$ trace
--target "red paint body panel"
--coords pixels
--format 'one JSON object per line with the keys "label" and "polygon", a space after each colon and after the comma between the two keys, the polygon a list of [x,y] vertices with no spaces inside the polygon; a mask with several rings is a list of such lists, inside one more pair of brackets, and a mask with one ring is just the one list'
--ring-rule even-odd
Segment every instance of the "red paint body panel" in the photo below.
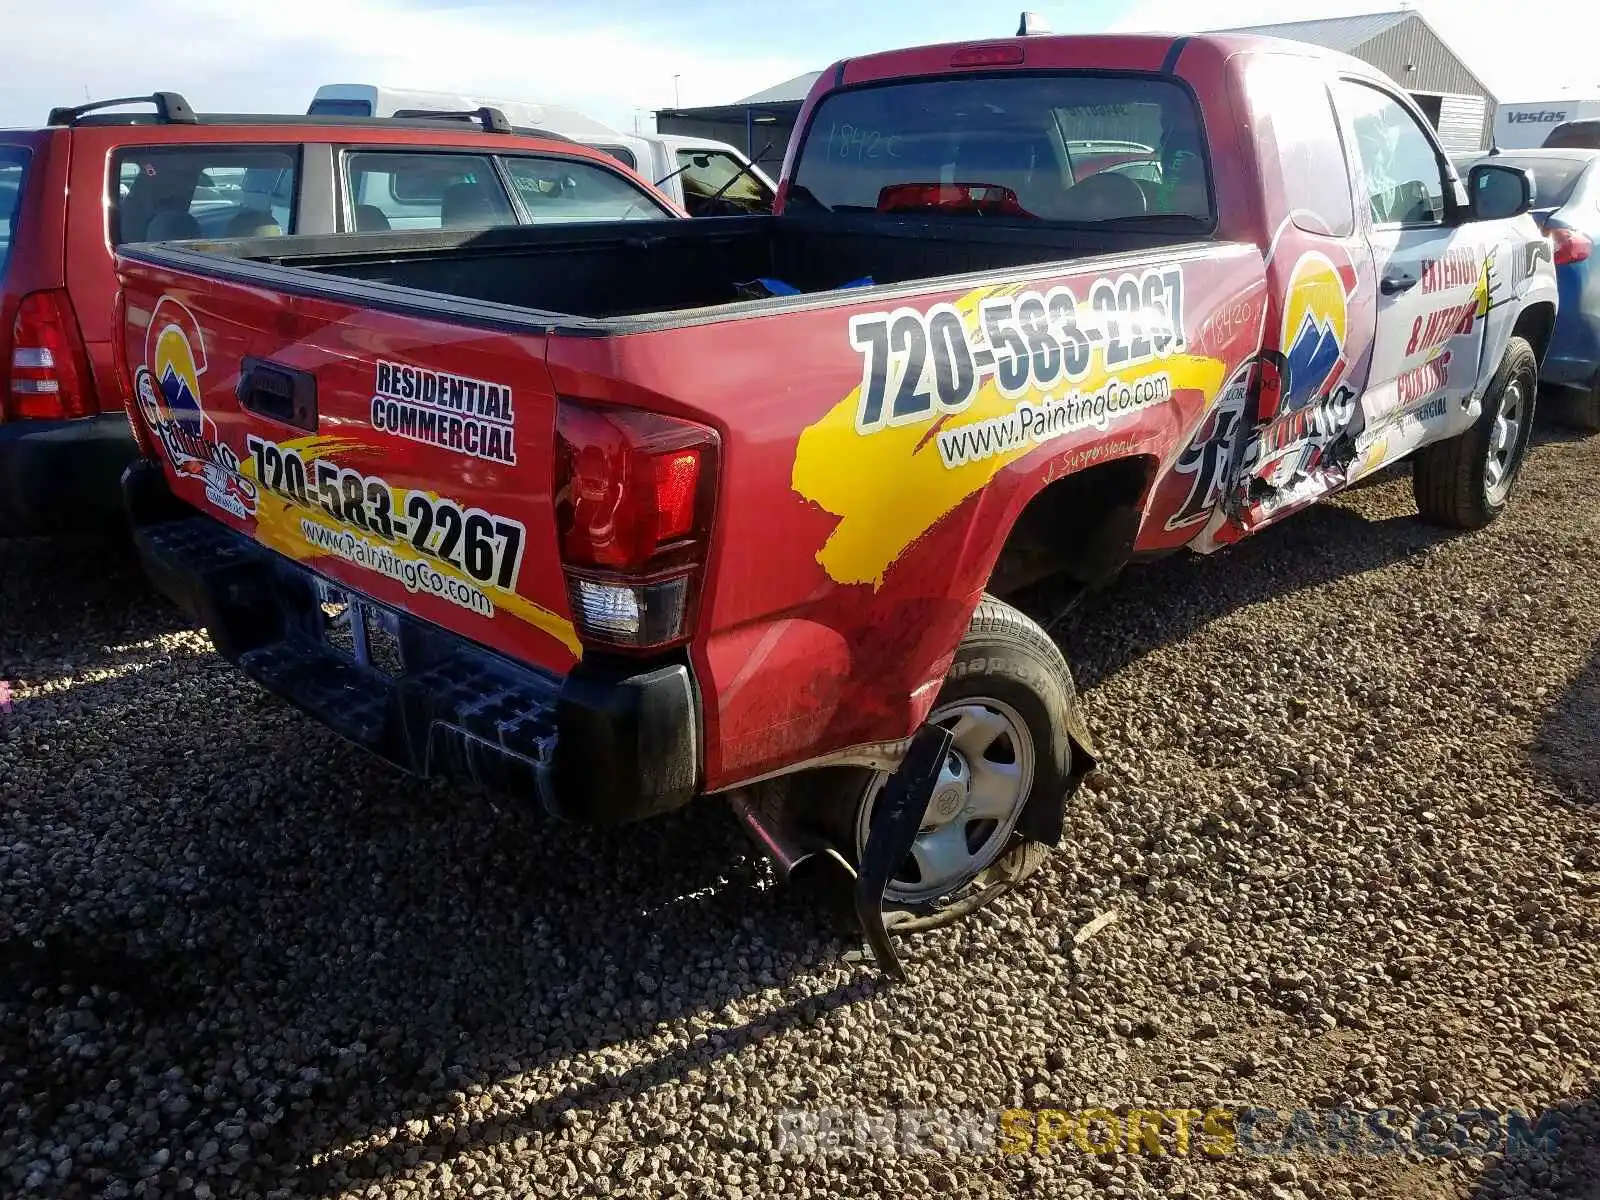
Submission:
{"label": "red paint body panel", "polygon": [[[1089,468],[1126,458],[1146,479],[1136,551],[1156,552],[1232,541],[1243,529],[1223,512],[1226,468],[1252,423],[1261,351],[1290,353],[1291,315],[1321,316],[1324,291],[1308,291],[1302,260],[1311,253],[1334,261],[1343,358],[1359,358],[1371,337],[1372,266],[1358,238],[1328,239],[1291,226],[1276,176],[1260,168],[1262,122],[1240,74],[1250,55],[1282,44],[1227,37],[1022,38],[1019,71],[1084,70],[1169,74],[1198,99],[1217,225],[1205,242],[828,296],[784,309],[742,309],[649,327],[507,332],[300,297],[124,262],[130,362],[146,361],[146,325],[160,296],[175,297],[194,313],[208,357],[204,402],[224,442],[262,435],[270,423],[238,413],[231,394],[247,354],[316,374],[325,436],[353,438],[336,461],[402,489],[430,489],[526,526],[524,556],[513,596],[549,616],[545,624],[473,615],[325,555],[313,567],[503,652],[560,673],[574,660],[558,629],[569,619],[552,517],[552,442],[557,396],[636,408],[712,424],[723,439],[712,538],[689,655],[702,704],[702,791],[718,790],[858,746],[904,737],[925,717],[1016,519],[1045,486]],[[516,467],[477,468],[448,453],[378,437],[365,410],[381,358],[510,385],[516,394]],[[965,342],[941,361],[976,363],[960,401],[915,418],[887,420],[872,402],[874,341],[902,320]],[[1082,371],[1036,352],[1020,392],[1002,385],[988,310],[1004,322],[1066,294],[1085,339]],[[779,216],[810,121],[822,99],[838,86],[969,73],[949,67],[956,45],[853,58],[823,73],[802,110],[784,167]],[[1308,70],[1375,75],[1353,60],[1307,51]],[[201,511],[214,511],[197,476],[175,485]]]}

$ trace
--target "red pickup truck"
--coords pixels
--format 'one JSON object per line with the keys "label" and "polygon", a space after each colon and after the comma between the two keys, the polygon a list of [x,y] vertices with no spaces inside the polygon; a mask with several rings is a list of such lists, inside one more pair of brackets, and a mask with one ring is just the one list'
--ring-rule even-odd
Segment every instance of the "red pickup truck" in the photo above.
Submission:
{"label": "red pickup truck", "polygon": [[1528,176],[1489,162],[1459,180],[1426,120],[1393,83],[1357,61],[1296,44],[1234,36],[1029,37],[904,50],[844,61],[823,72],[798,119],[774,215],[650,225],[512,229],[402,241],[383,234],[122,247],[129,403],[147,452],[123,483],[147,570],[210,629],[221,655],[347,738],[415,772],[469,775],[583,821],[626,821],[724,793],[781,864],[824,844],[849,862],[870,857],[879,799],[922,732],[947,734],[889,870],[883,906],[915,928],[968,911],[1015,884],[1038,863],[1093,752],[1064,658],[1042,629],[999,597],[1050,572],[1090,588],[1137,555],[1219,548],[1409,455],[1422,517],[1459,529],[1483,526],[1506,504],[1529,438],[1538,368],[1556,309],[1550,251],[1531,219]]}

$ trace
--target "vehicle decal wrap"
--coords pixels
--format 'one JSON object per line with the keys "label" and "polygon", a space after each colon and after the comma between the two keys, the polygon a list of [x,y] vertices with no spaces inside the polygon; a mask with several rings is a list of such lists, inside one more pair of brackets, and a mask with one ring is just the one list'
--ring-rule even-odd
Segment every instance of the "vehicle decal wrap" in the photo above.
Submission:
{"label": "vehicle decal wrap", "polygon": [[[524,594],[523,560],[531,539],[524,521],[498,509],[500,492],[477,485],[486,470],[517,467],[513,436],[517,413],[511,385],[380,359],[369,375],[371,409],[395,418],[393,428],[371,421],[380,439],[318,435],[260,436],[228,393],[230,381],[208,361],[204,335],[194,313],[171,295],[161,295],[153,306],[134,383],[138,412],[172,467],[177,494],[217,513],[270,549],[315,568],[344,574],[357,589],[365,576],[378,600],[405,608],[412,599],[444,603],[483,624],[463,628],[486,641],[504,640],[488,622],[502,613],[559,643],[575,659],[582,657],[576,628],[568,618]],[[476,505],[441,492],[391,483],[395,469],[414,461],[415,442],[456,453],[467,463],[455,482],[471,481],[479,498]],[[216,389],[209,407],[204,393],[208,382]],[[350,423],[335,416],[335,429]]]}
{"label": "vehicle decal wrap", "polygon": [[1357,282],[1353,263],[1336,263],[1322,250],[1307,250],[1296,259],[1288,275],[1277,352],[1263,352],[1263,368],[1277,385],[1266,392],[1277,397],[1277,407],[1260,413],[1261,423],[1245,452],[1246,471],[1278,493],[1257,505],[1259,513],[1295,501],[1298,481],[1315,480],[1326,466],[1327,450],[1342,438],[1356,436],[1362,427],[1358,391],[1346,381],[1350,372],[1351,300]]}
{"label": "vehicle decal wrap", "polygon": [[375,431],[507,466],[516,466],[514,393],[510,385],[381,360],[375,366],[374,392],[370,404],[370,424]]}
{"label": "vehicle decal wrap", "polygon": [[256,510],[256,488],[238,474],[239,457],[220,437],[216,424],[203,405],[201,379],[207,369],[204,341],[194,316],[182,303],[169,296],[157,302],[147,331],[144,362],[135,371],[134,390],[140,414],[178,475],[199,480],[207,503],[239,519],[248,519]]}
{"label": "vehicle decal wrap", "polygon": [[262,545],[301,561],[332,555],[403,584],[408,592],[437,596],[487,618],[501,610],[555,637],[576,654],[581,651],[573,623],[523,597],[516,590],[527,533],[519,522],[422,490],[401,488],[338,461],[364,449],[349,439],[310,436],[278,443],[250,435],[241,473],[259,487],[260,498],[253,535]]}
{"label": "vehicle decal wrap", "polygon": [[[1462,422],[1475,416],[1475,409],[1450,404],[1450,392],[1473,391],[1492,374],[1505,345],[1493,345],[1486,325],[1490,312],[1516,296],[1505,293],[1496,263],[1498,249],[1466,245],[1449,249],[1443,256],[1422,260],[1419,289],[1424,296],[1454,289],[1457,296],[1413,318],[1403,346],[1405,366],[1391,387],[1370,387],[1363,397],[1365,423],[1355,443],[1358,454],[1344,482],[1357,481],[1434,440],[1455,434]],[[1452,373],[1463,369],[1451,343],[1462,337],[1482,338],[1486,355],[1466,354],[1466,362],[1476,364],[1481,380],[1452,381]],[[1459,298],[1462,287],[1472,288],[1465,301]]]}
{"label": "vehicle decal wrap", "polygon": [[791,483],[794,491],[839,519],[816,559],[835,582],[882,587],[889,567],[938,520],[1013,464],[1048,444],[1059,451],[1103,441],[1182,390],[1214,395],[1228,372],[1222,359],[1196,352],[1184,334],[1185,268],[1172,266],[1049,286],[1041,292],[1020,284],[975,289],[950,302],[855,314],[844,334],[861,361],[861,382],[798,438]]}

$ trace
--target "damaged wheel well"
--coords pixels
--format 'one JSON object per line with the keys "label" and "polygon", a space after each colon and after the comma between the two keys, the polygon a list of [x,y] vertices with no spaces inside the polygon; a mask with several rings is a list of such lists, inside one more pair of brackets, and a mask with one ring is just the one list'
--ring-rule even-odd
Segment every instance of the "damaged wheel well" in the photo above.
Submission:
{"label": "damaged wheel well", "polygon": [[1556,315],[1555,306],[1545,303],[1537,303],[1529,306],[1519,315],[1512,335],[1524,338],[1532,348],[1538,361],[1542,365],[1552,336]]}
{"label": "damaged wheel well", "polygon": [[1147,455],[1102,463],[1050,483],[1034,495],[1015,522],[1000,553],[987,590],[1002,597],[1052,575],[1062,574],[1086,588],[1113,578],[1130,558],[1142,516],[1141,502],[1157,467],[1157,460]]}

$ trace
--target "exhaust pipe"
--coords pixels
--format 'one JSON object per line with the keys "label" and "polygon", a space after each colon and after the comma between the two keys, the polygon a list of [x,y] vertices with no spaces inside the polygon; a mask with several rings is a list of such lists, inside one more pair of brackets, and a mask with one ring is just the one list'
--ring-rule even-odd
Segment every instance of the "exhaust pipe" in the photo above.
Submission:
{"label": "exhaust pipe", "polygon": [[855,870],[841,854],[821,838],[795,833],[783,819],[781,797],[773,787],[756,786],[734,790],[727,796],[730,806],[756,845],[773,865],[781,879],[788,883],[802,867],[822,860],[842,869],[850,880],[854,880]]}

